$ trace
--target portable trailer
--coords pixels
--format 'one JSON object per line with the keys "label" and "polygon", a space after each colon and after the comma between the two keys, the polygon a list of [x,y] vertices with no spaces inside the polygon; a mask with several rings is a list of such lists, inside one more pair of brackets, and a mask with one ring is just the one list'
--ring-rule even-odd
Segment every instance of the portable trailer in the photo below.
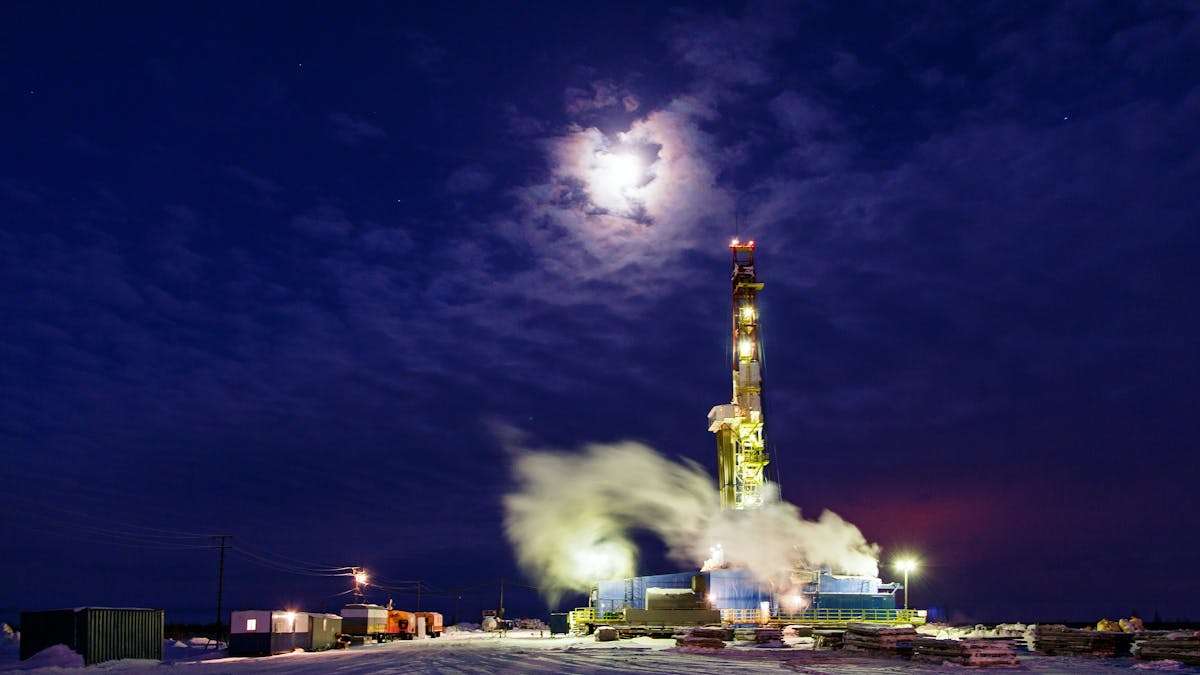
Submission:
{"label": "portable trailer", "polygon": [[233,656],[263,656],[312,649],[311,616],[307,613],[283,610],[242,610],[232,612],[230,625],[229,654]]}
{"label": "portable trailer", "polygon": [[440,636],[443,631],[443,614],[436,612],[417,612],[416,617],[424,619],[426,634],[435,638]]}
{"label": "portable trailer", "polygon": [[387,621],[386,632],[388,640],[398,638],[404,640],[414,639],[412,638],[418,634],[418,627],[417,614],[407,611],[392,609],[387,609]]}
{"label": "portable trailer", "polygon": [[388,628],[389,610],[381,605],[356,603],[345,605],[341,611],[343,633],[350,636],[378,641],[386,641],[388,634]]}

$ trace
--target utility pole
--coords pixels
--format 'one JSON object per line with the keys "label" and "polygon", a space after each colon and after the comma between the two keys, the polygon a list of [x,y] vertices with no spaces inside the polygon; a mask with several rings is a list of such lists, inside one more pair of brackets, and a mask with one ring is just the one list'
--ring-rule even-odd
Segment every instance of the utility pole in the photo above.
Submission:
{"label": "utility pole", "polygon": [[501,576],[500,581],[499,610],[499,629],[502,637],[506,635],[506,625],[504,619],[504,578]]}
{"label": "utility pole", "polygon": [[417,580],[416,608],[418,612],[421,608],[421,600],[422,580]]}
{"label": "utility pole", "polygon": [[216,535],[212,538],[219,540],[218,546],[220,550],[218,582],[216,629],[216,642],[219,643],[224,634],[222,629],[223,623],[223,577],[225,553],[226,549],[230,548],[226,543],[226,539],[232,539],[232,535]]}

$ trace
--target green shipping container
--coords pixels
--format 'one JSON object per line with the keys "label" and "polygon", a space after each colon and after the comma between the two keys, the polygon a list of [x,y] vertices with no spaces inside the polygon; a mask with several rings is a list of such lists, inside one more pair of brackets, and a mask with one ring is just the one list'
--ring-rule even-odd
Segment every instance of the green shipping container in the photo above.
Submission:
{"label": "green shipping container", "polygon": [[53,645],[63,644],[83,656],[85,666],[119,659],[140,659],[161,660],[163,652],[164,610],[117,608],[97,608],[85,607],[80,609],[21,612],[21,631],[20,658],[24,660]]}

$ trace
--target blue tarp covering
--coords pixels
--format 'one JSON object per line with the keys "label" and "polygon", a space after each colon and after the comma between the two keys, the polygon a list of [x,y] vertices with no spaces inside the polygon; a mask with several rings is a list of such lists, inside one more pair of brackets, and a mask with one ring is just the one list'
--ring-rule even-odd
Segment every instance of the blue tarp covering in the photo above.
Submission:
{"label": "blue tarp covering", "polygon": [[[706,592],[716,609],[759,609],[762,602],[770,602],[772,598],[770,586],[755,580],[746,568],[729,568],[701,572],[686,572],[601,581],[598,585],[597,609],[601,614],[619,611],[627,607],[644,609],[647,588],[692,588],[693,577],[699,575],[705,577]],[[810,606],[831,609],[863,608],[880,609],[895,609],[894,594],[876,593],[880,580],[866,577],[840,577],[824,572],[820,580],[820,595],[810,598]]]}
{"label": "blue tarp covering", "polygon": [[830,574],[827,570],[823,570],[820,575],[819,586],[819,593],[838,593],[873,594],[877,592],[879,584],[879,578],[855,576],[843,576]]}
{"label": "blue tarp covering", "polygon": [[692,579],[699,572],[684,572],[672,574],[656,575],[601,581],[598,585],[598,611],[602,613],[617,611],[625,607],[645,609],[646,588],[692,588]]}
{"label": "blue tarp covering", "polygon": [[762,602],[769,602],[771,598],[770,587],[754,579],[747,569],[728,568],[708,571],[708,592],[715,607],[721,609],[758,609]]}

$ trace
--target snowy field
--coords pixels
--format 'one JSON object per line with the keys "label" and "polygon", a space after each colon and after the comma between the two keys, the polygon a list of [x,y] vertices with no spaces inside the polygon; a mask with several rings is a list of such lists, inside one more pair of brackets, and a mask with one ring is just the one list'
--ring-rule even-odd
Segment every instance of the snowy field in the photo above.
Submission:
{"label": "snowy field", "polygon": [[[812,651],[806,639],[788,638],[788,648],[765,649],[741,642],[713,652],[685,653],[676,648],[673,640],[644,638],[600,643],[591,638],[538,637],[537,632],[510,632],[507,637],[484,633],[446,634],[443,638],[372,645],[315,653],[298,653],[256,658],[230,658],[220,652],[168,641],[164,662],[122,661],[101,664],[82,671],[76,664],[82,659],[63,647],[56,653],[40,655],[30,662],[19,662],[16,649],[5,649],[0,656],[0,672],[52,673],[157,671],[165,667],[180,675],[217,675],[227,673],[379,674],[448,673],[465,675],[507,673],[680,673],[703,675],[726,675],[769,672],[821,674],[959,673],[981,669],[950,665],[938,666],[864,656],[837,651]],[[1089,659],[1058,657],[1022,656],[1020,666],[984,670],[1057,675],[1157,672],[1198,673],[1200,669],[1170,662],[1146,663],[1131,659]]]}

